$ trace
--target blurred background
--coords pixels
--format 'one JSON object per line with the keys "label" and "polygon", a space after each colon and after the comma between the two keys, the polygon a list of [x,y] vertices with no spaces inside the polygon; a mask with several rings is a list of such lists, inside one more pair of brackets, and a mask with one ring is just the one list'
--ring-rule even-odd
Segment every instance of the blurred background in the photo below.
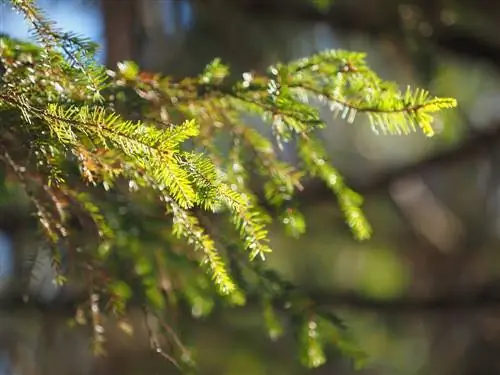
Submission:
{"label": "blurred background", "polygon": [[[300,366],[291,336],[273,342],[267,338],[258,306],[250,306],[227,313],[217,312],[203,320],[186,318],[181,335],[195,348],[202,374],[253,375],[349,374],[376,375],[500,375],[500,38],[498,32],[500,2],[481,0],[203,0],[39,0],[39,4],[62,28],[84,34],[103,45],[99,58],[111,68],[124,59],[137,60],[142,68],[180,77],[199,73],[214,57],[221,57],[237,76],[250,69],[261,70],[273,63],[301,57],[329,47],[367,52],[370,66],[385,79],[427,88],[435,95],[456,97],[460,108],[444,113],[435,124],[438,134],[432,140],[418,134],[404,137],[376,135],[362,119],[351,125],[334,119],[326,108],[323,113],[329,125],[323,134],[333,161],[353,188],[365,196],[365,210],[376,232],[372,240],[360,244],[352,239],[332,195],[314,184],[301,197],[301,204],[308,221],[308,233],[298,240],[287,238],[277,226],[272,233],[274,251],[268,263],[291,280],[310,291],[325,304],[337,308],[361,348],[369,355],[366,367],[356,372],[350,363],[332,349],[329,362],[317,370],[307,370]],[[135,317],[139,330],[133,339],[109,327],[108,356],[94,359],[89,348],[89,332],[84,328],[70,328],[67,323],[71,315],[63,308],[33,309],[0,302],[0,374],[120,374],[141,375],[177,373],[165,360],[151,352],[140,314]],[[17,246],[29,246],[24,239],[23,216],[0,195],[0,266],[3,283],[22,272],[14,254]],[[49,302],[60,293],[51,282],[50,262],[40,264],[29,284],[32,293]],[[0,8],[0,31],[21,39],[29,36],[26,26],[4,0]]]}

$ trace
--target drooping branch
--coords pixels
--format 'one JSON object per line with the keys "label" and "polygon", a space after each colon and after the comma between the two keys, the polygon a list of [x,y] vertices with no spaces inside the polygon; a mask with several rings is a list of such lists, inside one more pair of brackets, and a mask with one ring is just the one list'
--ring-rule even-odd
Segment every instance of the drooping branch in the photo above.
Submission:
{"label": "drooping branch", "polygon": [[[439,168],[471,159],[480,155],[485,155],[500,144],[500,124],[495,124],[480,133],[465,140],[461,144],[435,153],[419,161],[381,172],[370,178],[363,180],[352,177],[346,177],[347,183],[353,190],[363,195],[377,194],[387,190],[393,183],[403,178],[413,175],[420,175],[435,168]],[[298,198],[302,204],[315,204],[327,200],[331,201],[331,193],[326,186],[316,182],[313,182],[298,194]]]}

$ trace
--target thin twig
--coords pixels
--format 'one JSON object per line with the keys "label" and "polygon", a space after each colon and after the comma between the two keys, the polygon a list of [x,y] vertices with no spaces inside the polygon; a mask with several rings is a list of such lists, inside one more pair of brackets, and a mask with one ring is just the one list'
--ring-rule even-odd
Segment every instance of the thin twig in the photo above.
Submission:
{"label": "thin twig", "polygon": [[142,309],[144,318],[144,322],[147,330],[150,343],[152,349],[157,353],[166,359],[179,369],[180,369],[180,367],[176,360],[162,349],[149,323],[148,318],[148,314],[147,307],[142,305]]}

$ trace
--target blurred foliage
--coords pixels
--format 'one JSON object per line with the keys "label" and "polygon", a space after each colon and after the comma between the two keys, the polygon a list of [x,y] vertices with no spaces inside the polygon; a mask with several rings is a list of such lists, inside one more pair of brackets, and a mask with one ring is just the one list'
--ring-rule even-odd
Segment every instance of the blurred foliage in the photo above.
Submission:
{"label": "blurred foliage", "polygon": [[[103,323],[109,313],[123,319],[128,305],[138,304],[161,322],[161,333],[173,341],[172,354],[164,350],[153,332],[150,343],[157,352],[186,370],[194,364],[192,357],[165,320],[165,313],[187,303],[195,316],[207,315],[214,305],[229,307],[254,299],[261,302],[271,338],[276,339],[285,331],[274,310],[282,312],[299,345],[301,362],[308,367],[318,367],[326,361],[324,346],[332,344],[360,367],[365,357],[349,340],[343,323],[336,315],[321,308],[312,298],[262,263],[270,249],[267,229],[272,217],[278,217],[288,234],[296,238],[306,231],[305,221],[292,199],[297,190],[302,190],[307,177],[319,177],[336,196],[352,234],[361,241],[370,237],[371,229],[361,210],[362,198],[346,186],[341,176],[329,162],[316,132],[326,125],[316,109],[308,103],[311,97],[319,98],[335,114],[351,124],[358,113],[368,116],[375,132],[406,134],[418,130],[432,137],[433,113],[456,105],[455,99],[431,97],[426,90],[408,88],[401,92],[396,84],[380,79],[365,63],[365,54],[340,50],[323,52],[285,64],[276,64],[263,73],[247,72],[235,83],[228,79],[229,68],[216,58],[199,76],[178,80],[144,71],[131,61],[121,62],[116,71],[107,70],[95,63],[96,45],[84,38],[58,30],[31,0],[10,1],[31,25],[39,45],[30,44],[4,37],[0,41],[0,59],[3,69],[0,90],[0,113],[4,129],[0,140],[1,158],[7,171],[5,181],[17,181],[37,215],[47,242],[53,249],[53,263],[58,273],[57,282],[84,280],[87,297],[82,305],[78,321],[93,323],[95,351],[102,352],[105,338]],[[279,148],[275,149],[270,140],[246,123],[243,116],[260,116],[270,125]],[[297,146],[300,161],[296,166],[281,160],[279,149],[292,140]],[[366,286],[380,294],[391,294],[384,279],[365,279]],[[380,265],[398,277],[396,267],[384,257]],[[70,272],[63,271],[60,248],[67,252]],[[119,324],[128,332],[129,326],[123,321]]]}
{"label": "blurred foliage", "polygon": [[311,0],[315,7],[322,11],[327,11],[331,7],[334,2],[334,0]]}

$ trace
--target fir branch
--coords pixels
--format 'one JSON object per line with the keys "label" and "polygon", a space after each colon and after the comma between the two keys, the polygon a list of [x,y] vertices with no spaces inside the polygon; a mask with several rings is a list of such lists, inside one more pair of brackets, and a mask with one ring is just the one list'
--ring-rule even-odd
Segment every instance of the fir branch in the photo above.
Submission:
{"label": "fir branch", "polygon": [[[97,45],[88,39],[80,37],[75,34],[61,32],[55,28],[55,23],[51,21],[43,14],[42,10],[35,5],[35,1],[31,0],[10,0],[13,6],[32,26],[36,36],[44,47],[47,53],[44,58],[48,66],[52,66],[55,58],[61,64],[63,60],[57,59],[58,55],[53,53],[60,47],[63,51],[84,78],[84,84],[88,90],[92,91],[94,99],[101,99],[100,92],[105,86],[103,85],[107,78],[104,68],[97,65],[94,59]],[[77,77],[73,77],[74,81],[78,81]]]}
{"label": "fir branch", "polygon": [[4,146],[1,146],[3,152],[0,158],[5,161],[14,173],[22,187],[37,210],[37,214],[48,238],[54,245],[61,238],[65,237],[67,234],[67,230],[61,223],[54,219],[52,214],[46,209],[44,205],[30,186],[26,174],[26,167],[21,166],[16,163]]}
{"label": "fir branch", "polygon": [[173,234],[179,237],[185,237],[189,244],[193,245],[196,250],[202,251],[204,255],[202,265],[206,265],[209,269],[218,290],[222,295],[229,295],[237,292],[237,287],[229,276],[224,263],[219,255],[214,242],[205,232],[201,227],[196,217],[190,214],[177,205],[173,199],[164,194],[163,199],[167,207],[167,212],[171,214],[173,218]]}
{"label": "fir branch", "polygon": [[336,170],[327,162],[325,149],[319,143],[308,138],[301,138],[298,143],[299,153],[307,169],[314,175],[320,177],[335,194],[349,226],[356,237],[361,240],[367,239],[371,236],[372,230],[360,207],[362,203],[362,198],[357,194],[345,186],[342,178]]}

